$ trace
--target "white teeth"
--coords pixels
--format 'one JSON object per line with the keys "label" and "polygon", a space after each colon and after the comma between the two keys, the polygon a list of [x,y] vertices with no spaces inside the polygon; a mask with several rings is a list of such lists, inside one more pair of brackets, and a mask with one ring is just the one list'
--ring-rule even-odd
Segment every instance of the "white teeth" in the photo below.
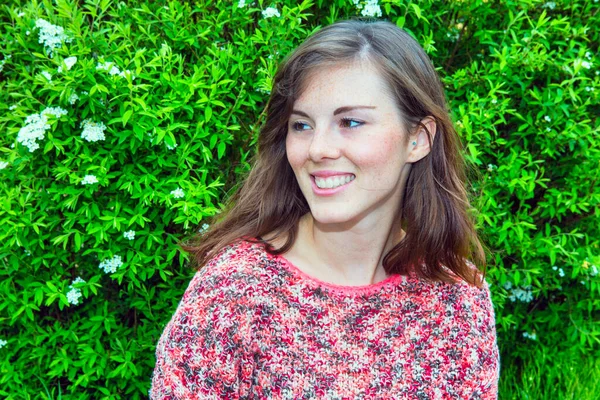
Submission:
{"label": "white teeth", "polygon": [[345,175],[343,176],[338,176],[326,178],[315,177],[315,182],[318,188],[327,188],[329,189],[338,187],[343,185],[355,179],[355,175]]}

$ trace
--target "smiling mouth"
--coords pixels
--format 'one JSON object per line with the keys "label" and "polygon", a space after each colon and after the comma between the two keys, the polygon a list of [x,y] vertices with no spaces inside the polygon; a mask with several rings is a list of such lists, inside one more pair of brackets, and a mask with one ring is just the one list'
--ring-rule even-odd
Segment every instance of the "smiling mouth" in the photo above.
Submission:
{"label": "smiling mouth", "polygon": [[330,177],[325,178],[312,175],[310,176],[314,179],[316,186],[320,189],[333,189],[344,185],[354,180],[356,175],[350,174],[347,175],[341,175]]}

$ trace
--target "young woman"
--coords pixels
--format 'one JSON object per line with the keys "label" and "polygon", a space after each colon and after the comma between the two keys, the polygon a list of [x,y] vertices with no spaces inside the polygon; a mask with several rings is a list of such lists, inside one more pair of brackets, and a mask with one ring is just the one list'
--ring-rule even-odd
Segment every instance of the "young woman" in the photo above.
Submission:
{"label": "young woman", "polygon": [[442,85],[424,50],[409,35],[389,22],[339,21],[316,32],[287,57],[276,74],[254,167],[220,220],[206,234],[183,247],[192,254],[199,268],[158,342],[151,392],[152,399],[254,398],[259,399],[496,399],[500,364],[493,307],[487,282],[473,263],[483,265],[485,256],[469,215],[460,143],[449,116]]}

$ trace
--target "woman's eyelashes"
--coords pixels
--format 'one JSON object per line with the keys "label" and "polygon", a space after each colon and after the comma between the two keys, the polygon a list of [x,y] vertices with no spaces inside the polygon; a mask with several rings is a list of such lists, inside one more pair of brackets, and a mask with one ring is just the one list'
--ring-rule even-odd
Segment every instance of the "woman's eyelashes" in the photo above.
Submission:
{"label": "woman's eyelashes", "polygon": [[[364,122],[351,118],[345,117],[340,119],[340,127],[350,129],[354,129],[364,124]],[[308,124],[300,121],[296,121],[291,124],[292,129],[295,131],[302,131],[306,130],[304,126],[311,128]]]}

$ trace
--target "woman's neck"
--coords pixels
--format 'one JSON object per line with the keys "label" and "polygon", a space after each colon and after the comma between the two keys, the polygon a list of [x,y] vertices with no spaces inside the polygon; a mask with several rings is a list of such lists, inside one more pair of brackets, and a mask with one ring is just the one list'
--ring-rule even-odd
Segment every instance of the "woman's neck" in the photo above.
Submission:
{"label": "woman's neck", "polygon": [[[291,250],[283,255],[291,262],[306,273],[324,281],[341,285],[356,286],[373,284],[388,278],[382,263],[384,255],[403,238],[404,232],[400,229],[392,226],[392,220],[386,217],[384,221],[373,220],[356,225],[350,228],[336,231],[329,226],[323,226],[313,219],[311,213],[306,213],[299,222],[298,237]],[[390,226],[381,226],[386,224]]]}

